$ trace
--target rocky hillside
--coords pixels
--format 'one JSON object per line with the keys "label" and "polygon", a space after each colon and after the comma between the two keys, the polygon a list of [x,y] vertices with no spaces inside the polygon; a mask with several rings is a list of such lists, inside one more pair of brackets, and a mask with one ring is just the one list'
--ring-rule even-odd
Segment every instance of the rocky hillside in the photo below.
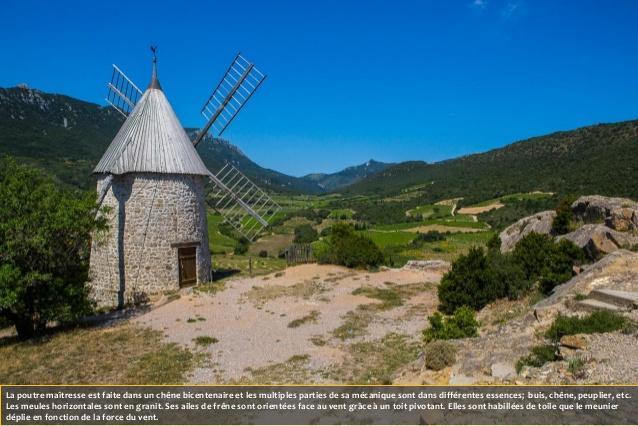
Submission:
{"label": "rocky hillside", "polygon": [[[519,300],[500,299],[479,311],[477,317],[481,325],[479,337],[451,340],[457,354],[453,364],[439,371],[424,368],[424,358],[417,360],[398,374],[395,384],[450,384],[459,385],[484,384],[611,384],[634,383],[638,382],[638,328],[638,204],[634,200],[596,196],[583,196],[571,205],[573,231],[563,235],[553,235],[557,239],[567,239],[586,250],[591,262],[574,270],[574,276],[566,282],[554,288],[552,294],[540,300],[530,295]],[[571,319],[587,317],[594,312],[608,312],[626,320],[626,326],[606,332],[593,332],[584,327],[572,333],[567,331],[556,341],[551,341],[545,334],[560,315]],[[521,237],[532,232],[551,234],[551,223],[556,212],[545,212],[522,219],[501,233],[502,251],[509,251]],[[518,361],[540,347],[549,348],[551,357],[535,365],[527,364],[518,365]]]}
{"label": "rocky hillside", "polygon": [[638,120],[618,123],[596,125],[533,138],[480,154],[470,155],[438,163],[406,162],[390,167],[347,188],[345,192],[353,194],[396,194],[409,187],[428,183],[425,196],[433,201],[465,196],[464,203],[469,204],[502,195],[520,192],[543,191],[564,194],[598,194],[638,198],[638,156],[630,154],[638,150]]}
{"label": "rocky hillside", "polygon": [[[93,187],[94,181],[91,177],[91,171],[122,124],[122,117],[112,109],[62,95],[47,93],[22,86],[6,89],[0,88],[0,155],[8,154],[20,161],[43,169],[61,182],[84,189]],[[231,161],[260,186],[280,192],[305,193],[318,193],[324,190],[315,182],[290,176],[261,167],[249,159],[236,147],[227,141],[211,139],[197,147],[204,162],[212,172],[219,170],[226,161]]]}
{"label": "rocky hillside", "polygon": [[393,163],[385,163],[376,161],[372,159],[365,163],[357,166],[349,167],[339,172],[329,174],[321,173],[308,174],[301,178],[307,181],[315,182],[323,189],[329,192],[336,191],[353,184],[369,176],[371,176],[384,170],[393,165]]}

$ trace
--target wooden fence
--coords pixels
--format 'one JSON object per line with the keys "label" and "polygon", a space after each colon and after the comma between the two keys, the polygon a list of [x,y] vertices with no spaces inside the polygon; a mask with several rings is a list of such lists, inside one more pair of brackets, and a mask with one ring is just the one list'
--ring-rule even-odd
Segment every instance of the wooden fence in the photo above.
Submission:
{"label": "wooden fence", "polygon": [[285,252],[285,258],[288,265],[293,265],[305,263],[309,263],[314,262],[314,258],[311,244],[292,244]]}

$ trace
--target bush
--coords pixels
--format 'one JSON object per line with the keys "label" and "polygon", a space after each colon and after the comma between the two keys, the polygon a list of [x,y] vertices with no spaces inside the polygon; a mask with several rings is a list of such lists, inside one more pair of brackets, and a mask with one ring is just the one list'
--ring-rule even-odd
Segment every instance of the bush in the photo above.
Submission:
{"label": "bush", "polygon": [[320,263],[329,263],[342,265],[348,267],[374,267],[380,265],[383,261],[383,256],[380,250],[373,241],[366,237],[355,234],[351,225],[345,224],[335,224],[332,228],[331,234],[327,242],[325,249],[315,253],[315,256]]}
{"label": "bush", "polygon": [[487,256],[481,248],[472,248],[466,255],[462,255],[454,262],[450,271],[444,275],[438,288],[438,296],[440,303],[439,309],[448,314],[453,312],[461,306],[468,306],[479,310],[496,299],[506,297],[513,299],[519,298],[531,289],[531,283],[526,278],[523,269],[515,263],[511,255],[504,255],[499,252],[490,252]]}
{"label": "bush", "polygon": [[524,366],[539,367],[543,366],[545,363],[555,361],[559,359],[556,346],[552,345],[540,345],[532,348],[530,354],[519,359],[516,364],[516,370],[519,374]]}
{"label": "bush", "polygon": [[425,364],[426,368],[437,371],[439,371],[446,367],[453,365],[456,360],[456,356],[457,348],[451,343],[443,341],[433,341],[426,346],[425,351]]}
{"label": "bush", "polygon": [[568,233],[574,230],[574,217],[571,206],[578,197],[573,196],[569,196],[561,199],[556,208],[556,212],[557,214],[552,223],[552,233],[556,235],[560,235]]}
{"label": "bush", "polygon": [[528,279],[532,281],[539,280],[541,292],[548,295],[554,287],[572,278],[574,264],[581,264],[585,258],[585,254],[583,250],[568,240],[563,240],[558,243],[554,242],[551,236],[542,234],[530,233],[518,242],[513,252],[514,259],[523,269]]}
{"label": "bush", "polygon": [[474,311],[468,307],[464,306],[457,309],[452,316],[445,317],[438,312],[429,317],[430,327],[423,332],[423,337],[426,342],[437,340],[442,340],[455,339],[469,337],[474,337],[478,335],[478,328],[479,324],[475,317]]}
{"label": "bush", "polygon": [[267,258],[268,256],[268,252],[265,250],[261,250],[260,252],[259,250],[258,256],[261,258]]}
{"label": "bush", "polygon": [[249,242],[245,237],[241,237],[236,243],[234,249],[234,254],[239,255],[241,255],[246,254],[249,248]]}
{"label": "bush", "polygon": [[304,224],[297,226],[294,230],[294,243],[303,244],[310,243],[318,239],[318,234],[316,230],[312,226],[308,224]]}
{"label": "bush", "polygon": [[502,243],[498,233],[495,233],[490,239],[487,244],[488,253],[489,252],[500,252],[501,245]]}
{"label": "bush", "polygon": [[434,231],[429,231],[425,233],[417,233],[416,237],[412,241],[410,245],[413,247],[420,248],[426,243],[441,241],[443,241],[446,239],[446,235],[438,231],[432,230]]}
{"label": "bush", "polygon": [[545,334],[546,337],[556,342],[566,335],[582,334],[601,333],[610,332],[623,329],[631,324],[629,320],[619,313],[601,310],[597,310],[584,317],[571,317],[559,314]]}
{"label": "bush", "polygon": [[72,322],[91,312],[91,305],[87,297],[88,289],[85,285],[88,279],[90,243],[93,231],[106,229],[106,220],[101,214],[96,216],[95,206],[96,194],[67,191],[56,186],[51,179],[28,167],[17,165],[13,160],[1,159],[0,167],[0,316],[15,326],[19,337],[26,338],[43,332],[48,322],[55,321],[62,323]]}

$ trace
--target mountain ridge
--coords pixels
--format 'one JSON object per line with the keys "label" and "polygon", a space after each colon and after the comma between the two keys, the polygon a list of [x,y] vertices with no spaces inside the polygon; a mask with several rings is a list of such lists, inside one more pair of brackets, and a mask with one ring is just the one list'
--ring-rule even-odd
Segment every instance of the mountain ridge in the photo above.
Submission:
{"label": "mountain ridge", "polygon": [[[22,85],[10,88],[0,88],[0,154],[10,155],[20,161],[45,170],[59,181],[70,186],[86,189],[93,188],[95,180],[91,177],[92,171],[122,124],[122,117],[110,107],[106,107],[61,94],[49,93]],[[226,140],[208,137],[205,143],[199,144],[197,150],[208,169],[216,173],[228,160],[259,185],[275,192],[318,194],[326,192],[326,186],[332,189],[352,183],[367,174],[356,166],[350,167],[357,172],[345,171],[323,175],[323,179],[332,182],[326,185],[309,178],[291,176],[258,165],[249,158],[235,145]],[[185,128],[190,137],[194,137],[197,129]]]}
{"label": "mountain ridge", "polygon": [[638,120],[629,120],[624,122],[596,124],[575,129],[560,131],[519,141],[481,153],[467,155],[434,163],[415,161],[400,163],[355,183],[343,191],[348,194],[364,194],[391,195],[416,185],[429,184],[423,192],[425,199],[434,201],[464,196],[466,203],[488,199],[511,193],[537,191],[556,192],[564,194],[599,193],[612,196],[638,197],[638,186],[632,183],[638,181],[638,157],[630,154],[638,149]]}

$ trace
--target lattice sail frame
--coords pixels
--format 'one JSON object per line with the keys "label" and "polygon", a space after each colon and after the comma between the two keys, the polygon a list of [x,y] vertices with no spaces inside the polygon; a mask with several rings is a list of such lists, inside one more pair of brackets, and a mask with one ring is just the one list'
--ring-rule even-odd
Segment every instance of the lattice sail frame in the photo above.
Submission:
{"label": "lattice sail frame", "polygon": [[126,118],[132,111],[141,98],[144,93],[113,63],[113,70],[111,80],[107,85],[108,89],[107,96],[105,99],[113,108]]}
{"label": "lattice sail frame", "polygon": [[200,110],[207,122],[194,142],[195,147],[209,131],[214,137],[219,137],[225,130],[243,107],[267,77],[250,62],[238,53],[221,80]]}
{"label": "lattice sail frame", "polygon": [[226,163],[224,167],[215,175],[211,175],[211,179],[215,185],[215,189],[212,194],[213,206],[224,218],[225,222],[229,224],[250,241],[252,242],[282,208],[262,190],[230,163]]}

